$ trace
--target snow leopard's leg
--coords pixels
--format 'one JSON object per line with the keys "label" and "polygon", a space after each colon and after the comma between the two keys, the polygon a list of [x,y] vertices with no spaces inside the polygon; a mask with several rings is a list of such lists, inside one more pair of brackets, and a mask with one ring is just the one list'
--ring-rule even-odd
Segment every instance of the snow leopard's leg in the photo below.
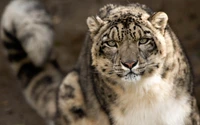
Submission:
{"label": "snow leopard's leg", "polygon": [[[84,91],[81,89],[80,82],[80,75],[78,71],[74,70],[75,71],[71,71],[63,80],[59,87],[58,98],[58,111],[59,109],[58,119],[56,119],[56,124],[61,125],[107,125],[109,124],[108,119],[104,112],[103,111],[99,106],[99,104],[93,102],[91,106],[88,106],[86,101],[89,101],[85,98],[85,94],[92,91]],[[95,111],[96,115],[92,115]],[[93,110],[91,110],[87,109],[89,108]],[[90,97],[91,99],[94,97]]]}

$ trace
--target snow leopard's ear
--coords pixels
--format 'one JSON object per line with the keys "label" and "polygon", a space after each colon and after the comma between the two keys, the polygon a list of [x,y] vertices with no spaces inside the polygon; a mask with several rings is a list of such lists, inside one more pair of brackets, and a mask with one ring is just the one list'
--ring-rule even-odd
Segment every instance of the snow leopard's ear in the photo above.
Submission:
{"label": "snow leopard's ear", "polygon": [[168,17],[166,13],[162,12],[159,12],[155,13],[151,18],[150,16],[150,21],[155,28],[161,31],[162,34],[164,34],[164,31],[167,25],[168,19]]}
{"label": "snow leopard's ear", "polygon": [[97,31],[99,31],[97,30],[101,27],[100,26],[104,24],[104,21],[98,16],[94,17],[88,17],[86,23],[87,21],[87,23],[90,33],[95,33]]}

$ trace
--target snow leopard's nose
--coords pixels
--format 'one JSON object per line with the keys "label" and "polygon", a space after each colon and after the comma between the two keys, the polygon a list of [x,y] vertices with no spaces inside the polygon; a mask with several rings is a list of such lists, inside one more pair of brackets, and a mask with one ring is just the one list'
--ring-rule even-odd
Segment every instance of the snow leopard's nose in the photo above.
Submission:
{"label": "snow leopard's nose", "polygon": [[126,62],[121,62],[123,66],[125,66],[127,68],[131,69],[135,66],[136,66],[138,61],[128,61]]}

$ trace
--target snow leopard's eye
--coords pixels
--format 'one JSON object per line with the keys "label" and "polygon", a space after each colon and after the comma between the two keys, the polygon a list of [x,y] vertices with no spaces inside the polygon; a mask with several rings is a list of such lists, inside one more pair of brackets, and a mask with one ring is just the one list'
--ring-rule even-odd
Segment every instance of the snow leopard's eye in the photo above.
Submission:
{"label": "snow leopard's eye", "polygon": [[154,50],[157,50],[157,47],[153,38],[143,38],[145,39],[141,39],[139,42],[139,48],[141,55],[141,56],[146,57],[151,55]]}
{"label": "snow leopard's eye", "polygon": [[112,47],[117,47],[117,43],[114,41],[107,41],[106,44],[107,46]]}
{"label": "snow leopard's eye", "polygon": [[144,38],[139,40],[139,44],[146,44],[152,40],[148,38]]}

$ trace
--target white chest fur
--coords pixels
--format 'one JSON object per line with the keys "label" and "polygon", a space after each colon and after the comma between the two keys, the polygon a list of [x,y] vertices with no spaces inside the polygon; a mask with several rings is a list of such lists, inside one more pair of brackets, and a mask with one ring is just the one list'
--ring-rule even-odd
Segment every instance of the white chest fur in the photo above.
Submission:
{"label": "white chest fur", "polygon": [[150,78],[145,79],[141,81],[136,85],[127,85],[127,88],[126,88],[124,93],[120,96],[116,103],[118,104],[117,106],[113,106],[113,108],[111,112],[112,115],[116,125],[185,125],[184,123],[185,118],[189,115],[190,109],[189,104],[187,104],[188,99],[187,95],[176,98],[173,96],[175,95],[173,91],[173,84],[169,83],[167,83],[160,78],[161,77],[156,75]]}

